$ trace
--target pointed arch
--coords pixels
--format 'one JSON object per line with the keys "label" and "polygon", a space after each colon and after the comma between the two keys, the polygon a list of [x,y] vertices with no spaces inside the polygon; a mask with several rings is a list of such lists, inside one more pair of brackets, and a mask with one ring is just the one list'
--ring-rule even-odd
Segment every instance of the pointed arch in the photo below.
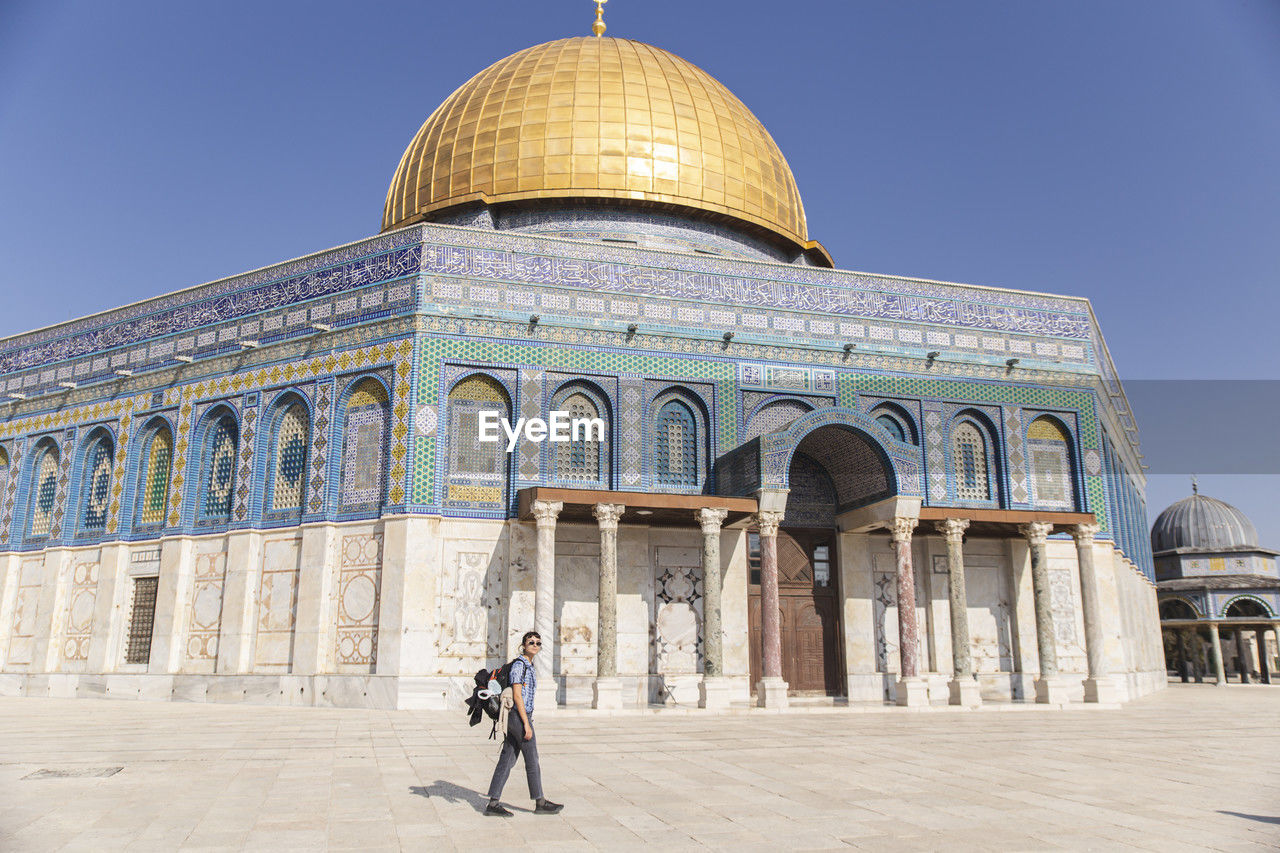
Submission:
{"label": "pointed arch", "polygon": [[151,527],[165,524],[168,512],[173,450],[173,431],[166,418],[157,417],[148,422],[143,430],[142,457],[137,488],[136,507],[136,526]]}
{"label": "pointed arch", "polygon": [[504,420],[511,420],[512,404],[506,388],[494,377],[478,372],[467,375],[454,384],[447,396],[448,485],[446,499],[452,502],[506,504],[509,480],[510,457],[506,452],[506,436],[500,432],[497,442],[480,441],[480,421],[482,414],[492,413]]}
{"label": "pointed arch", "polygon": [[387,388],[377,377],[367,376],[356,380],[348,388],[341,426],[342,446],[339,505],[342,512],[378,512],[381,508],[386,494],[388,446],[389,398]]}
{"label": "pointed arch", "polygon": [[30,538],[44,538],[50,536],[56,505],[60,451],[54,439],[47,437],[38,441],[33,458],[30,495],[30,510],[28,530]]}
{"label": "pointed arch", "polygon": [[197,503],[197,521],[212,524],[224,523],[230,519],[234,493],[240,436],[238,416],[230,406],[223,404],[211,408],[202,421],[200,447],[201,473]]}
{"label": "pointed arch", "polygon": [[611,416],[607,396],[594,384],[583,381],[574,381],[561,386],[552,399],[552,410],[568,412],[571,421],[598,419],[604,423],[604,433],[602,439],[586,430],[580,430],[574,441],[550,443],[554,464],[555,480],[583,484],[607,489],[611,481],[611,456],[610,452]]}
{"label": "pointed arch", "polygon": [[904,443],[919,445],[919,434],[915,419],[903,406],[892,402],[882,402],[874,407],[871,411],[872,416],[894,439]]}
{"label": "pointed arch", "polygon": [[76,504],[79,512],[78,530],[87,534],[105,530],[110,503],[115,445],[112,433],[102,426],[92,430],[85,439],[80,460],[80,488],[79,499]]}
{"label": "pointed arch", "polygon": [[813,411],[813,406],[805,401],[787,398],[783,398],[769,401],[758,407],[748,418],[743,437],[744,443],[759,436],[785,429],[801,417]]}
{"label": "pointed arch", "polygon": [[1028,425],[1026,435],[1027,455],[1030,471],[1032,503],[1039,506],[1067,509],[1075,509],[1078,486],[1075,474],[1075,455],[1070,431],[1061,420],[1050,415],[1040,415]]}
{"label": "pointed arch", "polygon": [[296,515],[302,512],[307,479],[308,457],[311,444],[311,416],[309,408],[303,398],[295,392],[286,392],[276,399],[268,413],[269,456],[270,460],[266,493],[266,512],[274,515],[281,514]]}
{"label": "pointed arch", "polygon": [[677,387],[664,392],[655,397],[651,410],[653,414],[650,428],[652,479],[657,486],[685,490],[699,489],[706,480],[709,442],[708,419],[705,409],[694,396]]}
{"label": "pointed arch", "polygon": [[996,462],[994,431],[982,416],[975,412],[967,411],[959,413],[952,422],[950,434],[950,463],[953,492],[960,502],[987,503],[998,504],[998,476]]}

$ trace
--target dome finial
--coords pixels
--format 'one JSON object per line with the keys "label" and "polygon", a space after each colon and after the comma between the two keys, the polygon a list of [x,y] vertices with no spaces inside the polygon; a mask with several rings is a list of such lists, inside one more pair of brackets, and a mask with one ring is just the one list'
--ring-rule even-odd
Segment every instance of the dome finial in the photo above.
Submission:
{"label": "dome finial", "polygon": [[1198,484],[1197,480],[1196,475],[1193,474],[1191,480],[1192,478],[1192,484],[1193,494],[1198,494]]}
{"label": "dome finial", "polygon": [[601,37],[606,30],[606,26],[603,20],[603,6],[609,0],[594,0],[596,7],[596,18],[592,25],[592,32],[597,37]]}

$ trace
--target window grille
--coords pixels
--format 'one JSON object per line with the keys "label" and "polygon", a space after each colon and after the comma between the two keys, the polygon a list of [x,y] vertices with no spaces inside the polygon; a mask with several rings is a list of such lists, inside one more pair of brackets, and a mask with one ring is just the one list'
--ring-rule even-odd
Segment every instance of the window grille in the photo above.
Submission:
{"label": "window grille", "polygon": [[277,510],[297,509],[302,506],[307,453],[309,446],[309,427],[306,410],[301,404],[295,403],[286,410],[280,421],[274,453],[275,467],[272,492],[272,509]]}
{"label": "window grille", "polygon": [[891,415],[883,414],[876,418],[877,423],[883,427],[894,439],[900,442],[907,442],[907,438],[906,433],[901,423]]}
{"label": "window grille", "polygon": [[463,475],[467,480],[499,481],[504,479],[507,456],[505,451],[506,437],[500,430],[498,442],[479,442],[479,418],[481,412],[495,412],[501,418],[510,418],[510,409],[506,392],[498,382],[486,376],[471,376],[458,383],[450,393],[448,401],[450,425],[449,430],[450,474]]}
{"label": "window grille", "polygon": [[698,484],[697,444],[698,435],[694,417],[687,406],[677,401],[669,401],[659,411],[655,429],[657,480],[662,485],[693,486]]}
{"label": "window grille", "polygon": [[953,433],[952,442],[953,467],[956,484],[957,497],[964,500],[990,500],[990,485],[986,450],[984,441],[976,426],[966,422],[958,425]]}
{"label": "window grille", "polygon": [[160,524],[164,522],[167,511],[167,504],[172,456],[172,435],[167,426],[156,431],[150,443],[143,480],[144,484],[139,522],[144,525]]}
{"label": "window grille", "polygon": [[760,537],[759,532],[748,532],[748,541],[749,584],[757,586],[761,584],[762,563]]}
{"label": "window grille", "polygon": [[348,401],[344,431],[342,491],[342,505],[348,508],[366,506],[373,507],[381,504],[385,477],[385,453],[387,413],[387,397],[381,384],[375,380],[369,379],[360,383]]}
{"label": "window grille", "polygon": [[95,441],[86,456],[86,471],[83,501],[83,529],[91,531],[102,530],[106,524],[110,493],[110,483],[112,472],[112,443],[107,437],[102,437]]}
{"label": "window grille", "polygon": [[228,415],[219,420],[213,430],[204,505],[204,514],[206,518],[229,518],[232,501],[238,439],[238,431],[234,419]]}
{"label": "window grille", "polygon": [[36,467],[35,486],[33,490],[34,502],[31,526],[31,535],[36,538],[50,535],[57,492],[57,482],[59,455],[56,449],[50,447],[42,455]]}
{"label": "window grille", "polygon": [[145,664],[149,662],[158,585],[158,577],[135,577],[133,587],[133,598],[125,658],[125,662],[131,664]]}
{"label": "window grille", "polygon": [[[559,480],[585,482],[600,482],[602,473],[602,443],[594,438],[594,433],[588,430],[580,430],[578,440],[554,444],[556,451],[556,475]],[[600,416],[595,404],[582,393],[573,393],[560,405],[569,413],[571,420],[596,418]]]}

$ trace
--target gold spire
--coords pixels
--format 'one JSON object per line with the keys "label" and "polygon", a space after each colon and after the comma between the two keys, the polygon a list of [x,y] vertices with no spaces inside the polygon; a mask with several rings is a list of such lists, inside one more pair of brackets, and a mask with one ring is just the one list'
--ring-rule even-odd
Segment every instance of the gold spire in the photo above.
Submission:
{"label": "gold spire", "polygon": [[609,0],[594,0],[596,7],[596,18],[592,25],[592,32],[596,37],[600,37],[606,32],[606,26],[603,20],[603,6]]}

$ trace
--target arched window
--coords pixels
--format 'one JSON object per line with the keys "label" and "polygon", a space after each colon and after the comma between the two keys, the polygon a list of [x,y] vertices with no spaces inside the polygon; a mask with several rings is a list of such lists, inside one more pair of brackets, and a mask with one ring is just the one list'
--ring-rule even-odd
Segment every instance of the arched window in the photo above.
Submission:
{"label": "arched window", "polygon": [[171,430],[167,424],[161,423],[154,428],[147,445],[141,474],[137,516],[139,525],[148,526],[164,524],[167,515],[170,478],[173,450],[173,442]]}
{"label": "arched window", "polygon": [[881,414],[876,419],[877,423],[881,426],[896,440],[903,443],[907,442],[906,432],[901,422],[896,418],[888,414]]}
{"label": "arched window", "polygon": [[1271,615],[1266,607],[1259,601],[1249,598],[1240,598],[1229,604],[1224,613],[1225,618],[1270,618]]}
{"label": "arched window", "polygon": [[952,459],[957,498],[964,500],[991,500],[990,475],[985,441],[979,429],[972,422],[962,421],[957,424],[952,433]]}
{"label": "arched window", "polygon": [[356,385],[347,402],[343,432],[343,446],[340,502],[344,511],[368,511],[380,509],[382,503],[386,478],[386,455],[388,408],[387,394],[381,383],[368,377]]}
{"label": "arched window", "polygon": [[605,422],[604,436],[590,429],[578,428],[576,436],[571,433],[571,441],[554,443],[555,463],[555,475],[558,480],[589,483],[608,483],[609,465],[607,442],[599,439],[608,437],[608,424],[596,402],[584,391],[572,391],[554,408],[567,411],[571,420],[580,422],[597,419]]}
{"label": "arched window", "polygon": [[801,401],[784,399],[768,403],[761,407],[751,417],[747,429],[744,434],[744,442],[760,436],[786,428],[797,419],[812,410],[811,406]]}
{"label": "arched window", "polygon": [[1058,508],[1074,508],[1074,488],[1069,435],[1055,419],[1048,417],[1039,417],[1030,424],[1027,431],[1028,458],[1030,463],[1033,504]]}
{"label": "arched window", "polygon": [[448,401],[449,482],[448,498],[455,501],[501,503],[504,499],[509,457],[506,452],[506,435],[498,428],[499,441],[494,442],[479,441],[480,415],[491,411],[500,419],[510,419],[511,407],[506,390],[496,379],[481,375],[472,375],[457,383],[449,394]]}
{"label": "arched window", "polygon": [[303,503],[310,426],[307,410],[301,402],[293,402],[281,415],[278,422],[272,454],[272,483],[270,509],[274,511],[300,510]]}
{"label": "arched window", "polygon": [[1168,619],[1189,620],[1198,618],[1196,613],[1190,604],[1181,599],[1168,599],[1160,603],[1159,608],[1160,619]]}
{"label": "arched window", "polygon": [[696,418],[689,406],[678,400],[670,400],[660,407],[654,427],[656,479],[659,484],[677,486],[696,486],[699,482],[699,471],[698,458],[700,439]]}
{"label": "arched window", "polygon": [[80,499],[81,515],[81,529],[90,532],[103,530],[106,525],[110,498],[114,445],[110,435],[104,431],[99,431],[92,437],[85,455]]}
{"label": "arched window", "polygon": [[210,427],[205,445],[205,457],[206,475],[203,482],[204,494],[201,508],[203,519],[216,521],[229,519],[233,497],[238,444],[238,425],[233,415],[226,413],[219,416]]}
{"label": "arched window", "polygon": [[56,445],[49,441],[43,444],[33,466],[33,481],[31,493],[32,510],[29,530],[32,537],[47,537],[51,530],[57,494],[57,484],[60,455]]}

